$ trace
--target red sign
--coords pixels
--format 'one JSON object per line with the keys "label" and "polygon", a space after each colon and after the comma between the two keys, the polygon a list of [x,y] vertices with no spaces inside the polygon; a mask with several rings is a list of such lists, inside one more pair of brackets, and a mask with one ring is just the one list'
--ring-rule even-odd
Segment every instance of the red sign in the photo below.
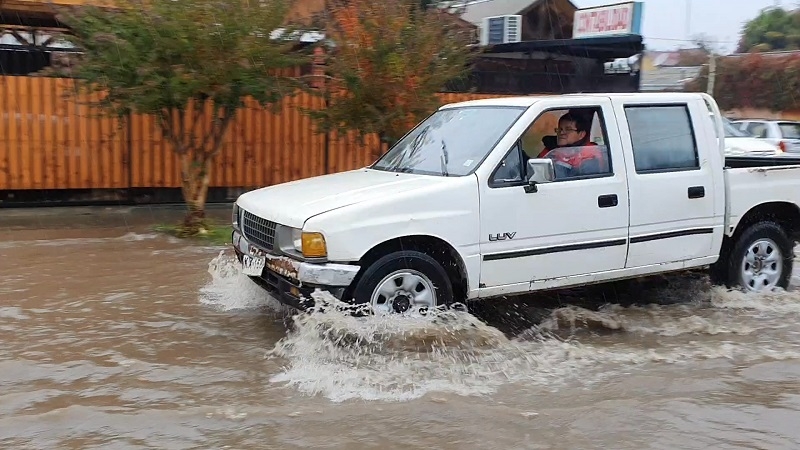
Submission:
{"label": "red sign", "polygon": [[635,33],[634,26],[635,4],[634,2],[590,8],[575,11],[574,17],[573,34],[573,38],[608,35]]}

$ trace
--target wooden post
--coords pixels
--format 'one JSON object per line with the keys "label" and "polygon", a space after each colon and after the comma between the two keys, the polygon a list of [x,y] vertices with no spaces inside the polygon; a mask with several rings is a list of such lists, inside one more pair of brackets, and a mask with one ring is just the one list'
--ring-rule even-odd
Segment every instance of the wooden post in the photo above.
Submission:
{"label": "wooden post", "polygon": [[708,80],[707,93],[713,97],[714,93],[716,72],[716,56],[713,51],[708,52],[710,56],[709,65],[709,73]]}
{"label": "wooden post", "polygon": [[[324,101],[324,108],[327,108],[329,103],[329,96],[328,81],[326,76],[325,51],[320,45],[314,49],[311,72],[312,77],[311,84],[312,88],[322,90]],[[324,137],[324,174],[330,174],[330,132],[326,130]]]}
{"label": "wooden post", "polygon": [[312,61],[311,76],[312,74],[311,86],[316,89],[325,89],[325,51],[319,46],[314,49]]}

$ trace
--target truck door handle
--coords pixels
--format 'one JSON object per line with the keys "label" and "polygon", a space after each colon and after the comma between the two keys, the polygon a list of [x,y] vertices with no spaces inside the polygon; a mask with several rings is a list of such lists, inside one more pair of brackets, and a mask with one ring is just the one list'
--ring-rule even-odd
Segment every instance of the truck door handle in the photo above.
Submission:
{"label": "truck door handle", "polygon": [[598,197],[598,207],[602,208],[615,207],[618,205],[618,198],[616,194],[608,194],[606,195],[602,195]]}
{"label": "truck door handle", "polygon": [[690,199],[694,199],[701,198],[705,197],[705,191],[704,186],[694,186],[688,188],[688,198]]}

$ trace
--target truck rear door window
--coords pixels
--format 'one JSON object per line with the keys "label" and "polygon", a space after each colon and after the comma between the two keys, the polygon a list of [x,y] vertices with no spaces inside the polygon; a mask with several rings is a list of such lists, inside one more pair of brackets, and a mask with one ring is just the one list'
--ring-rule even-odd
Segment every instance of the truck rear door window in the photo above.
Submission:
{"label": "truck rear door window", "polygon": [[632,143],[636,173],[652,173],[699,169],[699,159],[689,111],[687,105],[649,105],[645,106],[628,106],[624,108],[629,126]]}

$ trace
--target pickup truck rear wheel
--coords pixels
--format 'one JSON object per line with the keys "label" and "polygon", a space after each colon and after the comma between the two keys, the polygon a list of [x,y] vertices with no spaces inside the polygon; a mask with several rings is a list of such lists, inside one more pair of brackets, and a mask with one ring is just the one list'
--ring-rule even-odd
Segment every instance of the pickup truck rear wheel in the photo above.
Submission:
{"label": "pickup truck rear wheel", "polygon": [[415,251],[398,251],[382,257],[369,266],[361,276],[353,292],[353,299],[356,304],[370,304],[374,313],[381,314],[401,313],[413,308],[424,307],[429,309],[453,303],[453,290],[451,282],[445,269],[433,258],[427,254]]}
{"label": "pickup truck rear wheel", "polygon": [[753,292],[769,291],[775,288],[788,289],[793,267],[793,243],[781,226],[773,222],[766,221],[756,223],[748,227],[739,237],[730,253],[728,260],[728,275],[729,285],[734,285]]}

